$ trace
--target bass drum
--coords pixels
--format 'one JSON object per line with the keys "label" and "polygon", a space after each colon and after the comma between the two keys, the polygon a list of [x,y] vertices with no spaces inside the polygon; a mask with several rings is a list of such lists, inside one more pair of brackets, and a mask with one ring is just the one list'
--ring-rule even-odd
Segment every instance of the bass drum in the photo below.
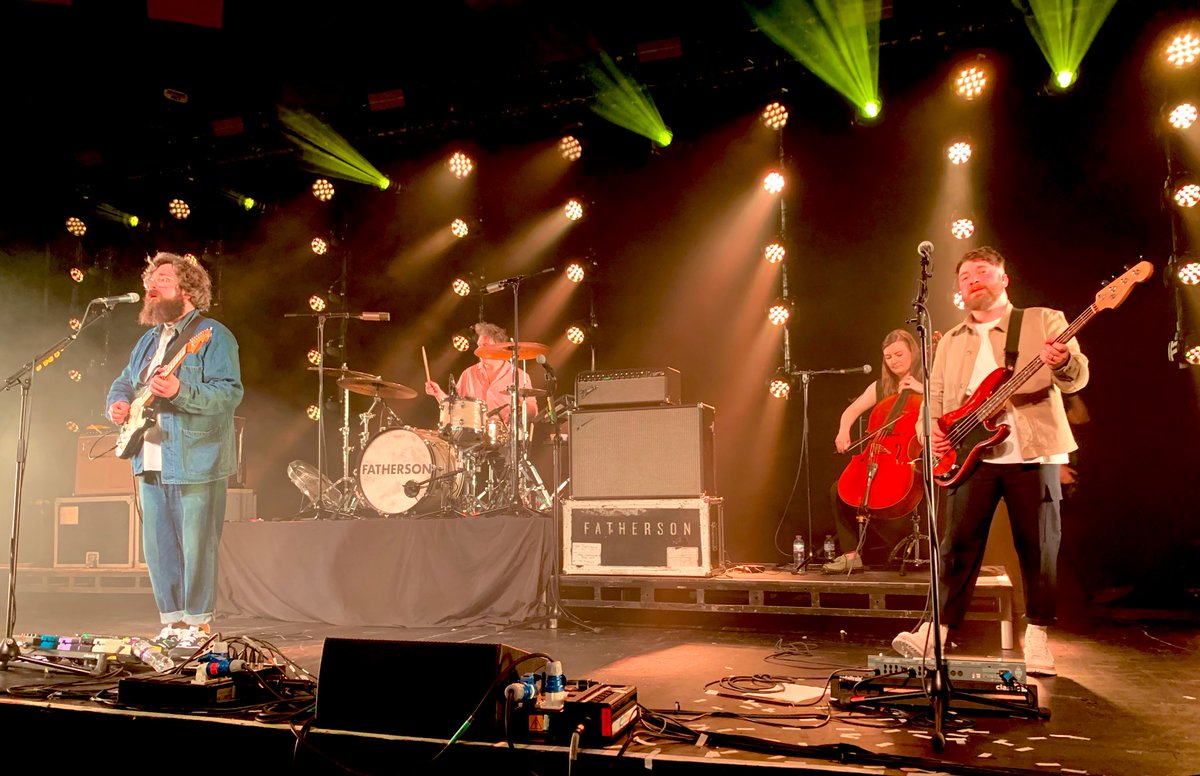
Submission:
{"label": "bass drum", "polygon": [[[450,506],[462,495],[463,481],[457,454],[451,445],[432,431],[412,428],[400,428],[383,431],[370,441],[363,453],[358,468],[358,488],[363,501],[383,516],[428,514]],[[425,481],[457,471],[454,475],[430,482]]]}

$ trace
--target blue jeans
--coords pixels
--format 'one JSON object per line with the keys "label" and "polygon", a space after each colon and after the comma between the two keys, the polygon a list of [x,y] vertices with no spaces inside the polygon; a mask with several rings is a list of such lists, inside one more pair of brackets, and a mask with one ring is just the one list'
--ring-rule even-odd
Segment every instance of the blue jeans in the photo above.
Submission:
{"label": "blue jeans", "polygon": [[192,626],[212,621],[216,589],[219,542],[226,509],[226,479],[196,484],[164,484],[158,472],[146,472],[138,478],[143,520],[143,547],[161,623],[183,622]]}

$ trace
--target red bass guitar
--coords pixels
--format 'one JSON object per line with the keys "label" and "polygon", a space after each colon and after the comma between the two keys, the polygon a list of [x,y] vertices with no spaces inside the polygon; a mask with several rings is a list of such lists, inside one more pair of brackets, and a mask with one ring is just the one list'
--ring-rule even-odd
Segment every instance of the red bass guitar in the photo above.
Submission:
{"label": "red bass guitar", "polygon": [[[1021,386],[1045,365],[1039,356],[1014,373],[1002,367],[988,375],[964,405],[943,415],[937,422],[954,448],[934,460],[934,481],[945,487],[955,487],[970,477],[987,450],[1004,441],[1010,433],[1009,425],[997,422],[1005,405]],[[1142,261],[1109,284],[1096,295],[1095,301],[1068,326],[1054,341],[1066,344],[1097,312],[1118,307],[1127,297],[1134,285],[1145,281],[1154,272],[1150,261]]]}

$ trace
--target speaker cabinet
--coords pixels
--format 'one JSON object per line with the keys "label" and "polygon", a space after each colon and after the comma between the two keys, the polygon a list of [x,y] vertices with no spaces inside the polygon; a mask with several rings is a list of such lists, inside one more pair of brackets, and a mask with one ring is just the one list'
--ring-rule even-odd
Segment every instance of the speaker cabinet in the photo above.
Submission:
{"label": "speaker cabinet", "polygon": [[132,494],[134,489],[134,478],[129,460],[118,458],[113,450],[117,440],[116,433],[82,434],[77,438],[74,495],[79,496],[119,495]]}
{"label": "speaker cabinet", "polygon": [[130,495],[69,498],[56,499],[53,547],[53,567],[58,568],[131,568],[144,561],[140,556],[140,536],[134,497]]}
{"label": "speaker cabinet", "polygon": [[705,404],[585,411],[577,411],[570,417],[570,455],[571,497],[576,499],[667,498],[692,498],[716,494],[715,459],[715,409]]}
{"label": "speaker cabinet", "polygon": [[326,637],[321,660],[314,722],[318,728],[442,739],[449,739],[480,706],[474,721],[462,737],[470,740],[496,742],[504,740],[504,687],[519,680],[520,673],[538,671],[546,665],[546,658],[526,659],[531,653],[500,643],[466,643],[356,639]]}

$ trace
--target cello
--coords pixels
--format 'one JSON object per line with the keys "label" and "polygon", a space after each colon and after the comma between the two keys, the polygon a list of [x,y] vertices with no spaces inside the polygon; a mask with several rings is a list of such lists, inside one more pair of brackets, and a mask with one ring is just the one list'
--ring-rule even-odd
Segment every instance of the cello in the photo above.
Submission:
{"label": "cello", "polygon": [[863,450],[855,454],[840,476],[837,487],[839,497],[847,504],[855,508],[860,516],[872,518],[896,518],[908,515],[917,507],[923,495],[922,480],[915,471],[921,455],[921,445],[915,436],[922,396],[907,389],[879,401],[869,415],[868,433],[851,446],[863,445]]}

